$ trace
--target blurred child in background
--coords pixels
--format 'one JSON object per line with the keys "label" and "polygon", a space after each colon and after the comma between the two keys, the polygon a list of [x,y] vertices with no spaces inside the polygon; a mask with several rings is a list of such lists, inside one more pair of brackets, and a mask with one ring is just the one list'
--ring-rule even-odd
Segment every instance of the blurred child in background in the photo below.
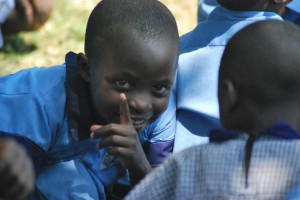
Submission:
{"label": "blurred child in background", "polygon": [[213,128],[220,128],[217,92],[217,83],[218,73],[221,57],[229,39],[237,32],[246,26],[257,21],[268,20],[282,20],[279,14],[281,10],[291,1],[287,0],[280,1],[274,0],[217,0],[221,6],[215,8],[210,14],[208,20],[202,22],[197,25],[194,30],[180,37],[180,53],[176,83],[177,101],[177,123],[174,150],[176,152],[193,145],[208,142],[208,132]]}
{"label": "blurred child in background", "polygon": [[[85,53],[76,54],[71,52],[66,55],[66,64],[52,67],[28,69],[0,78],[0,120],[2,125],[0,129],[0,136],[12,136],[22,141],[33,159],[37,175],[35,196],[31,199],[39,199],[43,196],[49,199],[108,199],[116,194],[122,196],[123,190],[114,188],[117,182],[130,188],[151,171],[152,167],[158,166],[172,153],[175,129],[175,107],[174,96],[171,95],[175,74],[177,67],[179,36],[176,22],[170,11],[160,1],[146,0],[102,0],[92,11],[87,24],[85,39]],[[166,110],[169,105],[173,109]]]}

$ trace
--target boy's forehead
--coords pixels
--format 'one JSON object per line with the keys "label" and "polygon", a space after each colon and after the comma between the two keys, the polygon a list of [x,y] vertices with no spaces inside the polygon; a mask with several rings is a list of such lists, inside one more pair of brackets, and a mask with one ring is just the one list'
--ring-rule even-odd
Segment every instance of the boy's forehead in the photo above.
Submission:
{"label": "boy's forehead", "polygon": [[178,47],[178,43],[170,39],[158,37],[146,38],[133,29],[129,29],[125,27],[122,28],[110,38],[110,43],[107,47],[106,51],[108,52],[107,58],[111,58],[121,60],[136,59],[140,58],[151,59],[155,59],[151,61],[154,61],[157,59],[165,59],[165,57],[177,57]]}
{"label": "boy's forehead", "polygon": [[108,36],[107,34],[108,39],[112,40],[113,41],[120,42],[121,44],[125,43],[134,42],[132,43],[138,42],[142,44],[143,43],[154,42],[159,41],[165,43],[177,43],[171,39],[168,35],[167,33],[163,34],[164,33],[160,34],[159,33],[155,34],[151,34],[143,32],[144,31],[137,30],[129,25],[124,24],[126,25],[120,25],[114,26],[112,31]]}
{"label": "boy's forehead", "polygon": [[137,75],[146,79],[150,78],[149,76],[156,76],[152,78],[164,76],[169,77],[168,79],[172,80],[173,75],[175,75],[176,68],[177,66],[178,52],[174,46],[167,45],[163,45],[161,41],[149,41],[141,39],[136,38],[136,41],[129,43],[125,43],[118,46],[120,48],[115,47],[110,51],[111,53],[107,55],[104,62],[102,62],[102,65],[98,66],[102,73],[116,74],[120,74],[124,73],[132,77],[136,77]]}

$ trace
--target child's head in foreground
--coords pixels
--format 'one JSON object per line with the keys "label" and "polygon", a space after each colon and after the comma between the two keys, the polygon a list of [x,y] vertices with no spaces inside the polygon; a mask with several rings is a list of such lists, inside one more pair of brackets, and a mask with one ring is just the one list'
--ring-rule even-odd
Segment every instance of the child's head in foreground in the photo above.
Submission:
{"label": "child's head in foreground", "polygon": [[161,3],[155,0],[102,0],[94,9],[91,14],[88,21],[85,38],[85,51],[86,55],[80,53],[77,58],[77,62],[81,75],[90,85],[92,103],[96,111],[98,122],[103,124],[119,122],[119,106],[120,102],[119,93],[125,93],[127,98],[133,124],[138,133],[160,116],[167,107],[172,87],[174,80],[178,57],[178,43],[179,37],[176,22],[170,11]]}
{"label": "child's head in foreground", "polygon": [[300,28],[290,22],[269,20],[255,23],[245,28],[236,34],[229,42],[222,57],[219,75],[218,98],[219,96],[220,114],[221,120],[224,128],[228,129],[245,131],[255,135],[277,121],[282,120],[291,124],[296,130],[300,130],[300,36]]}

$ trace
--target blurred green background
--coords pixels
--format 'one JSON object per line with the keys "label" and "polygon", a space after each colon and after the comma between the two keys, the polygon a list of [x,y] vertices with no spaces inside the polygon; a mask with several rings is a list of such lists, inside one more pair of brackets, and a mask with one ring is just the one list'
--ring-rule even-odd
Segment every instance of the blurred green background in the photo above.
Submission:
{"label": "blurred green background", "polygon": [[[24,68],[27,68],[35,66],[49,66],[63,63],[65,55],[68,51],[83,52],[83,45],[86,22],[91,11],[99,0],[53,0],[53,7],[52,14],[50,18],[43,27],[36,31],[30,32],[22,32],[16,35],[10,36],[4,38],[4,45],[2,49],[0,49],[0,76],[18,71]],[[197,6],[197,0],[161,0],[171,11],[174,15],[177,21],[180,35],[181,35],[193,29],[196,24]]]}

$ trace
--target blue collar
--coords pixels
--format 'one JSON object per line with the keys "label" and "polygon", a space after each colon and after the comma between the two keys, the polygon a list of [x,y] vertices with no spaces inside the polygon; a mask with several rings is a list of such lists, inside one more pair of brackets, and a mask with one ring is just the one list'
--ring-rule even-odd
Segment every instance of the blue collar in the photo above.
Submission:
{"label": "blue collar", "polygon": [[292,22],[298,25],[299,27],[300,25],[300,13],[298,13],[290,9],[287,9],[287,11],[285,15],[282,17],[286,20]]}
{"label": "blue collar", "polygon": [[72,138],[76,141],[85,139],[89,138],[90,132],[90,126],[95,123],[95,115],[91,106],[90,105],[91,99],[89,91],[89,84],[84,80],[80,76],[78,71],[76,62],[77,54],[73,53],[74,52],[70,52],[66,54],[65,62],[66,60],[66,78],[67,76],[66,85],[66,90],[67,102],[66,104],[69,121],[69,127]]}
{"label": "blue collar", "polygon": [[300,14],[300,0],[293,0],[293,1],[286,5],[286,7]]}
{"label": "blue collar", "polygon": [[271,12],[253,11],[233,11],[225,8],[221,6],[218,6],[212,11],[208,17],[208,20],[199,23],[194,30],[180,37],[180,54],[196,50],[202,47],[213,46],[226,46],[230,38],[244,27],[254,22],[264,20],[283,20],[280,16],[275,13]]}
{"label": "blue collar", "polygon": [[[290,139],[288,140],[295,139],[300,139],[300,134],[295,130],[287,123],[283,121],[279,121],[274,124],[261,133],[259,134],[262,135],[268,135],[276,137],[282,139]],[[243,133],[242,131],[234,131],[216,130],[212,130],[209,134],[209,138],[210,142],[221,142],[237,138],[237,137]]]}

